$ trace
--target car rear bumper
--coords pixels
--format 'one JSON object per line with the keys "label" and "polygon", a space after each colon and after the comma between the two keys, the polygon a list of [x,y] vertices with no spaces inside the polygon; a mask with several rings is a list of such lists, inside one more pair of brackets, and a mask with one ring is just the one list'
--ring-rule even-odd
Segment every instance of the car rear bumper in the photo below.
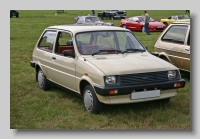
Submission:
{"label": "car rear bumper", "polygon": [[[179,80],[163,82],[151,83],[147,84],[131,85],[119,85],[104,87],[98,86],[94,86],[94,88],[97,94],[103,96],[113,96],[122,95],[131,94],[133,91],[138,92],[146,90],[166,90],[182,88],[185,86],[186,81],[183,79],[181,79]],[[175,83],[179,83],[182,84],[178,87],[175,87]],[[110,94],[111,90],[113,90],[117,92],[118,93],[112,94]]]}
{"label": "car rear bumper", "polygon": [[30,66],[34,68],[35,68],[35,62],[34,61],[30,61]]}

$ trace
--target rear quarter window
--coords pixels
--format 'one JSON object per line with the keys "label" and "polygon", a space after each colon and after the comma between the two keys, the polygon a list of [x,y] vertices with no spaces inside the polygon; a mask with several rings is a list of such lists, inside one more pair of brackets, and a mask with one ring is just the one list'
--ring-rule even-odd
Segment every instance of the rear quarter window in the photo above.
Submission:
{"label": "rear quarter window", "polygon": [[52,52],[53,46],[56,39],[57,32],[55,31],[46,31],[41,38],[39,44],[38,43],[38,48],[46,51]]}

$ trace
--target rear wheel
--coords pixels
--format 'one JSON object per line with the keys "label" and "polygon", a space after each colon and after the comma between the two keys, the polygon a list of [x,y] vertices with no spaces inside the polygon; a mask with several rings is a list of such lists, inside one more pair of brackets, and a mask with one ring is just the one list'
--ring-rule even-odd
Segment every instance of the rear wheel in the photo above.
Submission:
{"label": "rear wheel", "polygon": [[12,16],[14,15],[10,14],[10,18],[14,17]]}
{"label": "rear wheel", "polygon": [[123,28],[127,28],[126,27],[125,23],[124,25],[122,25]]}
{"label": "rear wheel", "polygon": [[109,18],[112,20],[114,20],[114,17],[112,16]]}
{"label": "rear wheel", "polygon": [[37,73],[37,79],[39,88],[44,90],[48,90],[49,89],[49,85],[47,80],[46,77],[41,69],[39,69]]}
{"label": "rear wheel", "polygon": [[101,102],[99,101],[93,89],[90,85],[86,85],[84,89],[83,96],[84,107],[86,111],[90,113],[97,114],[101,112],[102,106]]}
{"label": "rear wheel", "polygon": [[16,17],[17,19],[19,16],[19,14],[17,14]]}

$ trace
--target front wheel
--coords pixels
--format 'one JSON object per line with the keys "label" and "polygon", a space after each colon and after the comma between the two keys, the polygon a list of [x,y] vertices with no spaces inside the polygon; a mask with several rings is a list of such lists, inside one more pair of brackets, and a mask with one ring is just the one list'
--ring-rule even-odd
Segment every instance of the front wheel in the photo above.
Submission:
{"label": "front wheel", "polygon": [[166,25],[167,28],[168,24],[167,22],[166,22],[162,23]]}
{"label": "front wheel", "polygon": [[145,27],[143,26],[142,25],[141,30],[144,34],[145,32]]}
{"label": "front wheel", "polygon": [[38,85],[40,89],[47,90],[49,89],[49,85],[47,80],[46,77],[41,69],[39,69],[37,73],[37,75]]}
{"label": "front wheel", "polygon": [[167,62],[169,62],[169,60],[165,57],[159,57],[162,59],[166,61]]}
{"label": "front wheel", "polygon": [[170,98],[164,98],[166,99],[162,99],[158,100],[159,103],[164,104],[168,104],[170,102]]}
{"label": "front wheel", "polygon": [[90,85],[86,85],[84,89],[83,96],[84,107],[86,111],[90,113],[97,114],[101,112],[102,106],[101,101],[100,103],[93,89]]}

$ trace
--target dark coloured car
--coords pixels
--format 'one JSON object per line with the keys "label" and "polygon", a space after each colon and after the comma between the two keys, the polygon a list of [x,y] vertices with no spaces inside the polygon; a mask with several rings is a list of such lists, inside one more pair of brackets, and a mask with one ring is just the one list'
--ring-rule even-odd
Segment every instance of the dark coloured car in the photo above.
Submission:
{"label": "dark coloured car", "polygon": [[106,18],[107,19],[108,18],[112,20],[115,19],[125,19],[126,17],[126,12],[121,10],[107,10],[103,12],[98,12],[98,17],[100,17],[102,19]]}
{"label": "dark coloured car", "polygon": [[11,19],[14,15],[17,19],[19,16],[19,12],[16,10],[10,10],[10,17]]}
{"label": "dark coloured car", "polygon": [[75,24],[79,24],[80,26],[80,24],[95,25],[104,25],[109,26],[113,26],[115,25],[111,22],[105,22],[101,21],[99,17],[95,16],[79,16],[73,19],[75,19]]}

